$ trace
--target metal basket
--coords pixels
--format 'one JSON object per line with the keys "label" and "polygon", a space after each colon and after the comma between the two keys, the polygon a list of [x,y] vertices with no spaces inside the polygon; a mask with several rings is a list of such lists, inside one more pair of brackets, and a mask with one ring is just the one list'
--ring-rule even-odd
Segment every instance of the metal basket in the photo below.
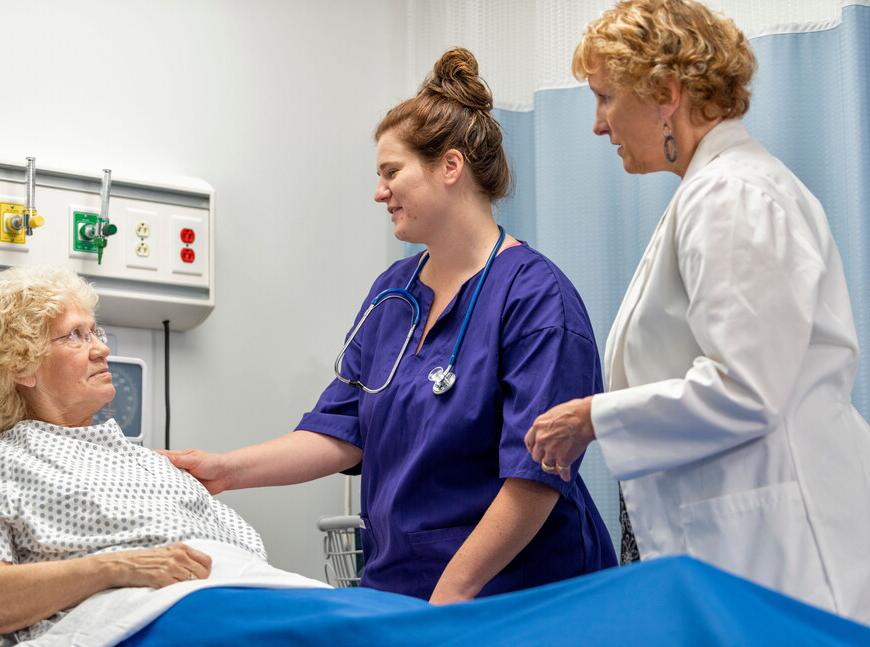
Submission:
{"label": "metal basket", "polygon": [[365,526],[358,515],[342,516],[324,517],[317,522],[318,529],[324,532],[325,575],[328,582],[337,588],[343,588],[359,586],[363,568],[363,557],[360,539],[359,530]]}

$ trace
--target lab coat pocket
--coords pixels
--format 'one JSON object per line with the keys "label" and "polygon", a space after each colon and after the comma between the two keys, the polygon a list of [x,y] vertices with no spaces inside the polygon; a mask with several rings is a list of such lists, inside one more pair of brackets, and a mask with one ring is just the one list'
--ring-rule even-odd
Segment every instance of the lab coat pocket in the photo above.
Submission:
{"label": "lab coat pocket", "polygon": [[681,522],[689,554],[730,572],[828,609],[834,608],[832,598],[798,484],[794,482],[784,482],[712,499],[681,505],[680,510]]}

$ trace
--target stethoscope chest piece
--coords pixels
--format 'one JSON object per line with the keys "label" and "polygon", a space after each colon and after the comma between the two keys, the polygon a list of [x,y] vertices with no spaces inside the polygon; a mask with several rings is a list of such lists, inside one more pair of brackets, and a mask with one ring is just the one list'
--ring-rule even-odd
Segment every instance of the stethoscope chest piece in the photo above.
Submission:
{"label": "stethoscope chest piece", "polygon": [[428,376],[429,381],[433,382],[432,390],[435,395],[440,395],[445,393],[451,389],[454,385],[456,380],[456,374],[450,370],[450,366],[446,371],[441,367],[436,367],[431,370]]}

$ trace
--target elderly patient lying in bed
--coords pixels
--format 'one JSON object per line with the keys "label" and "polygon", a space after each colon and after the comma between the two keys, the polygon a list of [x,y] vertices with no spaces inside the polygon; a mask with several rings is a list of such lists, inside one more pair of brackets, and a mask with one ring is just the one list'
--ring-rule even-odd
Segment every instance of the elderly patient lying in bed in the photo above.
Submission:
{"label": "elderly patient lying in bed", "polygon": [[92,416],[116,394],[106,362],[109,353],[104,331],[95,324],[94,313],[97,297],[93,289],[72,272],[51,268],[17,268],[0,272],[0,528],[0,635],[15,632],[18,640],[30,639],[46,631],[64,615],[60,613],[102,590],[119,587],[163,587],[177,582],[208,577],[212,567],[210,556],[179,542],[187,540],[209,540],[228,544],[265,559],[264,547],[258,534],[234,511],[212,498],[196,479],[172,466],[166,458],[128,442],[114,420],[91,426]]}

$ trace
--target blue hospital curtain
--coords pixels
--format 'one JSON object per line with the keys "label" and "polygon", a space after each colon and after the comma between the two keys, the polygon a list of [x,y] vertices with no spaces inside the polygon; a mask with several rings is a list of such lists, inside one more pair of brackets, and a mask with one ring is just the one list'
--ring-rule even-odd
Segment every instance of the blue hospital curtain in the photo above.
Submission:
{"label": "blue hospital curtain", "polygon": [[[628,176],[607,137],[596,137],[591,130],[595,102],[589,89],[570,80],[570,55],[586,23],[565,26],[579,16],[596,17],[609,2],[582,13],[581,2],[488,2],[484,0],[460,5],[454,2],[438,3],[446,15],[442,41],[432,36],[434,9],[418,7],[410,22],[426,20],[428,40],[418,45],[416,62],[420,71],[437,59],[439,45],[462,44],[475,52],[494,93],[515,180],[514,194],[498,206],[498,219],[514,235],[525,240],[551,258],[573,281],[589,309],[602,358],[606,338],[625,290],[654,227],[680,180],[671,174]],[[870,57],[870,2],[735,2],[709,3],[733,18],[749,36],[759,63],[749,113],[744,119],[751,133],[796,173],[823,204],[845,265],[862,355],[852,399],[865,417],[870,416]],[[618,547],[618,490],[604,463],[597,445],[592,443],[581,471]],[[525,62],[515,43],[531,43],[533,88],[525,101],[508,76]],[[522,37],[510,32],[501,44],[491,31],[512,31],[510,15],[534,22],[533,36]],[[804,14],[811,10],[826,12],[821,16]],[[507,102],[498,98],[513,93]]]}

